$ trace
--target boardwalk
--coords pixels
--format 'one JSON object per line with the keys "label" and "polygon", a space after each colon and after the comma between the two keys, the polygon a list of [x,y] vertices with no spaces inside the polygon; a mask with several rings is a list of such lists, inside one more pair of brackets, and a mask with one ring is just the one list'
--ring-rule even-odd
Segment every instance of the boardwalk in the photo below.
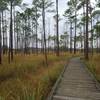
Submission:
{"label": "boardwalk", "polygon": [[97,87],[96,89],[96,82],[95,80],[88,71],[84,64],[81,62],[79,58],[74,58],[72,59],[71,59],[66,69],[61,81],[56,90],[53,96],[53,99],[51,100],[100,100],[100,91],[99,91]]}

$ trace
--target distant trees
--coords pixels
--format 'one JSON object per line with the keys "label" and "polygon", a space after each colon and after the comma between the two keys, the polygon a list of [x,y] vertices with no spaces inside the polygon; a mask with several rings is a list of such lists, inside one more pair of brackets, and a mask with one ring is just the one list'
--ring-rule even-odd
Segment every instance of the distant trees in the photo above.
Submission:
{"label": "distant trees", "polygon": [[84,38],[84,35],[82,31],[82,26],[84,25],[83,22],[79,22],[77,25],[77,27],[79,30],[79,37],[78,35],[76,41],[79,41],[81,45],[81,49],[80,47],[81,50],[81,54],[83,51],[83,47],[84,43],[83,45]]}
{"label": "distant trees", "polygon": [[7,7],[7,3],[6,2],[2,0],[1,3],[0,11],[1,13],[1,22],[2,26],[1,24],[2,28],[2,31],[1,29],[2,33],[2,37],[3,43],[3,49],[2,47],[3,51],[2,49],[4,55],[5,53],[5,33],[6,35],[5,30],[7,29],[5,29],[4,16],[4,11],[8,9]]}
{"label": "distant trees", "polygon": [[68,47],[69,43],[68,45],[69,41],[69,36],[67,32],[63,33],[65,34],[60,35],[60,39],[61,45],[60,45],[62,49],[62,51],[68,51]]}
{"label": "distant trees", "polygon": [[36,52],[38,55],[38,18],[40,17],[39,10],[39,0],[33,0],[33,4],[34,6],[33,10],[35,14],[33,16],[35,15],[35,19],[34,17],[35,20],[35,24],[36,32]]}
{"label": "distant trees", "polygon": [[[14,51],[17,55],[20,51],[25,54],[29,54],[30,53],[30,49],[32,49],[32,52],[36,51],[36,54],[40,53],[39,52],[40,47],[39,42],[40,42],[44,45],[41,45],[41,48],[44,50],[42,51],[45,56],[46,65],[48,65],[47,58],[47,44],[46,27],[46,14],[47,10],[49,12],[53,12],[53,10],[51,11],[49,9],[53,4],[54,3],[48,0],[33,0],[32,7],[33,8],[28,8],[26,3],[22,5],[22,0],[2,0],[0,11],[0,46],[0,63],[1,61],[2,51],[5,52],[4,50],[5,42],[6,41],[6,46],[9,47],[8,52],[8,58],[9,64],[12,60],[13,62],[14,55]],[[56,0],[56,32],[56,36],[49,36],[48,41],[49,41],[50,38],[54,43],[54,48],[56,48],[56,55],[59,56],[59,21],[58,16],[59,18],[58,11],[58,0]],[[41,20],[42,17],[42,22],[43,36],[40,40],[40,38],[38,38],[38,25],[39,25],[38,21],[39,17]],[[7,12],[9,16],[7,17],[5,17],[6,23],[4,23],[4,12],[6,9],[10,9]],[[16,11],[16,6],[19,6],[22,11]],[[4,27],[7,29],[5,33],[6,33],[6,37],[4,35]],[[51,44],[48,42],[48,50]],[[3,49],[2,49],[2,45],[3,45]],[[8,38],[10,39],[7,40],[7,38]],[[10,18],[10,20],[7,19]],[[10,23],[9,26],[8,23],[9,23]],[[8,29],[8,25],[9,27],[9,29]],[[8,42],[9,44],[9,45],[7,44]],[[9,31],[9,35],[8,33]],[[3,36],[3,40],[2,39]],[[6,40],[4,39],[6,38]],[[1,42],[3,41],[3,43]],[[40,17],[41,15],[41,18]]]}
{"label": "distant trees", "polygon": [[42,17],[43,31],[43,48],[44,46],[43,50],[45,57],[46,64],[48,67],[47,54],[47,47],[46,34],[46,29],[45,31],[46,27],[45,28],[46,24],[45,22],[46,14],[46,10],[50,7],[52,6],[53,2],[46,0],[40,0],[39,3],[40,4],[39,8],[41,9],[42,13]]}
{"label": "distant trees", "polygon": [[[1,0],[0,3],[0,65],[2,62],[2,40],[3,42],[3,53],[4,51],[4,33],[5,35],[4,30],[5,26],[4,25],[4,12],[7,8],[7,4],[5,0]],[[2,35],[3,32],[3,36]],[[3,37],[3,39],[1,38]]]}
{"label": "distant trees", "polygon": [[76,52],[76,38],[77,26],[77,10],[78,0],[70,0],[68,3],[68,5],[71,9],[74,14],[72,14],[73,18],[73,22],[75,23],[74,29],[75,33],[74,38],[74,55]]}
{"label": "distant trees", "polygon": [[[100,14],[100,10],[96,10],[95,8],[99,8],[100,4],[99,0],[96,0],[96,5],[93,6],[92,2],[89,0],[69,0],[67,3],[68,8],[66,10],[64,14],[64,16],[66,20],[69,25],[68,26],[69,30],[66,29],[65,33],[63,34],[59,34],[59,20],[60,22],[59,13],[59,7],[58,5],[59,1],[55,0],[56,7],[54,12],[52,8],[53,4],[54,3],[49,0],[33,0],[32,5],[33,6],[29,8],[27,4],[22,4],[22,0],[1,0],[0,3],[0,65],[2,61],[2,55],[7,54],[8,54],[8,59],[9,63],[14,60],[13,59],[14,53],[15,51],[15,54],[22,53],[26,55],[31,53],[39,54],[40,52],[44,54],[45,60],[45,64],[48,65],[48,63],[47,54],[51,52],[52,50],[58,57],[60,54],[60,50],[65,51],[69,50],[69,45],[70,47],[70,53],[74,52],[75,55],[77,49],[83,51],[84,48],[84,55],[87,60],[89,57],[89,53],[91,50],[92,56],[94,51],[100,52],[100,47],[99,43],[100,39],[100,19],[99,21]],[[55,13],[54,20],[55,18],[55,34],[50,34],[50,25],[47,25],[46,18],[47,20],[47,18],[46,14],[51,13]],[[17,5],[21,11],[16,9]],[[39,35],[40,28],[41,30],[40,34]]]}
{"label": "distant trees", "polygon": [[[84,46],[84,53],[85,59],[87,59],[88,61],[89,57],[89,52],[91,51],[92,56],[93,54],[93,52],[95,48],[94,46],[95,36],[97,36],[97,37],[100,35],[96,35],[100,32],[97,32],[99,28],[98,29],[99,25],[99,21],[100,11],[95,10],[95,8],[100,7],[100,5],[98,4],[100,4],[99,0],[96,0],[96,2],[97,4],[93,6],[92,2],[89,0],[69,0],[67,3],[68,9],[66,10],[64,15],[68,23],[69,21],[70,23],[70,51],[71,53],[73,48],[75,54],[76,50],[76,41],[79,40],[81,41],[81,50],[82,50]],[[71,42],[73,39],[72,40],[73,36],[74,33],[72,32],[75,32],[74,39],[74,45],[73,42]],[[96,45],[98,50],[99,46],[98,45],[99,43],[98,39],[100,38],[97,39],[97,43]],[[81,10],[82,12],[79,11]],[[79,32],[79,37],[78,35]],[[71,46],[73,45],[74,47]],[[83,43],[84,41],[84,45]]]}
{"label": "distant trees", "polygon": [[13,61],[13,7],[16,3],[16,5],[22,2],[20,1],[22,0],[15,0],[17,1],[13,0],[8,0],[7,3],[9,3],[10,7],[10,25],[9,38],[9,52],[8,59],[10,64],[10,61]]}
{"label": "distant trees", "polygon": [[64,16],[66,18],[67,18],[70,25],[70,53],[72,53],[72,11],[70,7],[65,11]]}

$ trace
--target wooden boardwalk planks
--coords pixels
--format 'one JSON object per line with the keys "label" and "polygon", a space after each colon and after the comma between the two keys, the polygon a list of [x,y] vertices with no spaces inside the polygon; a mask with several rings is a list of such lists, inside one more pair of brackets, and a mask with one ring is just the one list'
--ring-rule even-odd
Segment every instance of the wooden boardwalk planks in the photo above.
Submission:
{"label": "wooden boardwalk planks", "polygon": [[53,96],[53,99],[51,100],[100,100],[100,92],[98,88],[96,86],[96,82],[95,80],[91,75],[84,64],[83,64],[79,58],[75,58],[71,59],[62,77],[61,81],[57,87]]}

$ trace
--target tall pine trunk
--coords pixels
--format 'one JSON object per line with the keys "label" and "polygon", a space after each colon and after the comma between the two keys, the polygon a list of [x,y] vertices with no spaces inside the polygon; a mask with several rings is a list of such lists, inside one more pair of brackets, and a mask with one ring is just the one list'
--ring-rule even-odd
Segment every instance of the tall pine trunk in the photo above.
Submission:
{"label": "tall pine trunk", "polygon": [[13,29],[12,16],[12,0],[11,0],[10,5],[10,31],[9,44],[9,56],[8,60],[9,58],[9,64],[11,59],[12,62],[13,60]]}
{"label": "tall pine trunk", "polygon": [[5,44],[5,40],[4,33],[5,35],[4,28],[4,13],[3,15],[4,12],[2,10],[2,28],[3,40],[3,54],[5,54],[5,45],[4,42]]}
{"label": "tall pine trunk", "polygon": [[81,54],[83,51],[83,47],[82,49],[83,45],[83,41],[82,34],[82,29],[80,27],[80,37],[81,35],[80,39],[81,37],[80,43],[81,41]]}
{"label": "tall pine trunk", "polygon": [[38,34],[37,31],[38,33],[37,29],[38,31],[38,27],[37,16],[37,6],[36,9],[36,53],[38,56]]}
{"label": "tall pine trunk", "polygon": [[2,62],[2,42],[1,29],[1,12],[0,14],[0,65]]}
{"label": "tall pine trunk", "polygon": [[56,55],[59,56],[59,20],[58,16],[59,18],[58,11],[58,0],[56,0],[56,8],[57,16],[56,20],[57,26],[56,25],[57,29],[56,27],[57,31],[56,30],[57,34],[56,32],[57,40],[56,38],[57,48]]}
{"label": "tall pine trunk", "polygon": [[76,10],[75,12],[75,30],[74,43],[74,54],[76,54],[76,31],[77,25],[76,27],[77,23]]}
{"label": "tall pine trunk", "polygon": [[93,57],[93,48],[94,50],[93,43],[93,33],[92,29],[93,29],[92,16],[91,17],[91,52]]}
{"label": "tall pine trunk", "polygon": [[86,22],[85,18],[86,20],[85,16],[86,18],[85,9],[85,4],[83,4],[83,15],[85,19],[84,20],[83,30],[84,32],[83,31],[84,35],[84,56],[85,56],[86,44]]}
{"label": "tall pine trunk", "polygon": [[14,18],[14,22],[13,26],[14,28],[14,42],[15,48],[14,49],[15,51],[14,51],[16,55],[16,34],[15,35],[16,31],[15,33],[16,23],[16,16],[15,11],[15,7],[13,7],[14,11],[13,14]]}
{"label": "tall pine trunk", "polygon": [[89,0],[90,7],[91,11],[90,9],[91,22],[91,52],[93,57],[93,30],[92,32],[93,28],[93,24],[92,20],[93,22],[92,13],[92,7],[90,2]]}
{"label": "tall pine trunk", "polygon": [[72,22],[70,22],[70,53],[72,53]]}
{"label": "tall pine trunk", "polygon": [[7,15],[5,10],[5,23],[4,23],[6,28],[5,29],[5,47],[6,45],[5,50],[6,55],[8,51],[8,44],[7,39],[8,41],[7,32]]}
{"label": "tall pine trunk", "polygon": [[88,12],[88,6],[89,2],[90,1],[86,0],[86,41],[85,45],[86,45],[85,55],[85,59],[88,60],[89,58],[88,51],[89,53],[88,40],[88,31],[89,19],[88,14],[89,10]]}
{"label": "tall pine trunk", "polygon": [[44,52],[45,58],[46,66],[48,66],[47,55],[46,43],[46,39],[45,26],[45,13],[44,0],[43,2],[43,6],[42,13],[43,25],[44,38]]}

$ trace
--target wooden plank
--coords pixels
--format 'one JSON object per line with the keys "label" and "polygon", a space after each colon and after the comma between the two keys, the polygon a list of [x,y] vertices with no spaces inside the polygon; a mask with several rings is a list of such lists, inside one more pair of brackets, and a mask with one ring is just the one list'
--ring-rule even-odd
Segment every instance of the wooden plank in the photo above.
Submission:
{"label": "wooden plank", "polygon": [[47,98],[47,100],[52,100],[53,98],[53,96],[58,86],[58,85],[60,82],[66,69],[68,66],[68,64],[71,58],[69,58],[66,65],[65,65],[63,70],[60,75],[53,87],[50,93]]}
{"label": "wooden plank", "polygon": [[96,85],[97,81],[95,79],[91,74],[84,63],[78,58],[74,58],[70,60],[68,65],[63,74],[60,78],[60,80],[59,85],[58,83],[56,87],[58,87],[54,90],[53,97],[54,98],[48,100],[100,100],[100,93],[99,88],[96,87]]}
{"label": "wooden plank", "polygon": [[58,96],[57,95],[53,96],[53,99],[56,100],[89,100],[91,99],[86,99],[73,97],[62,96]]}

